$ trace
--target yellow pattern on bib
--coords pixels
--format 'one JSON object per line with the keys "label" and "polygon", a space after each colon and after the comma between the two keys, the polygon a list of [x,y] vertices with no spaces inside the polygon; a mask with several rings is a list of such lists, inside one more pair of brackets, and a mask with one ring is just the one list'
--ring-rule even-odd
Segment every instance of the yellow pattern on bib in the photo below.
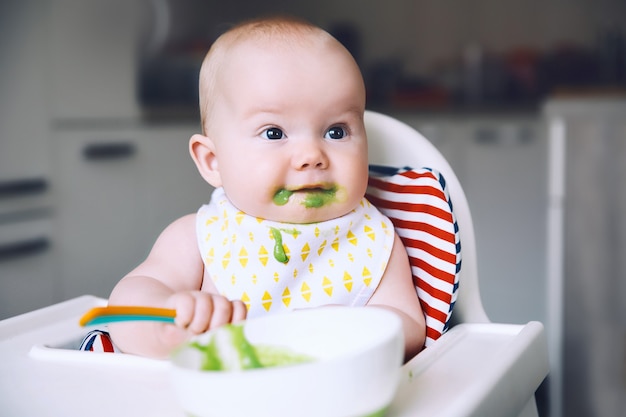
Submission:
{"label": "yellow pattern on bib", "polygon": [[314,307],[326,304],[337,304],[353,306],[365,305],[377,287],[386,267],[394,241],[394,230],[390,221],[365,199],[351,212],[337,219],[311,224],[285,224],[248,216],[235,208],[226,197],[222,188],[214,190],[210,203],[201,207],[197,214],[197,238],[201,254],[207,270],[219,293],[231,299],[241,299],[248,307],[248,317],[300,308]]}

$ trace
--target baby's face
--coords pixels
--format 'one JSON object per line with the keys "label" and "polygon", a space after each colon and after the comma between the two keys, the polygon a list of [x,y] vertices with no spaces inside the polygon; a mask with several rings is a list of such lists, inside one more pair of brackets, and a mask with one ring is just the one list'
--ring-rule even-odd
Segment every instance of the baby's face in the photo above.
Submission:
{"label": "baby's face", "polygon": [[365,100],[364,86],[358,68],[346,51],[334,44],[297,45],[261,48],[257,45],[244,44],[237,47],[222,69],[218,80],[216,102],[208,135],[214,144],[220,178],[226,194],[238,209],[250,215],[271,220],[293,223],[311,223],[339,217],[353,210],[364,195],[367,184],[367,142],[363,119]]}

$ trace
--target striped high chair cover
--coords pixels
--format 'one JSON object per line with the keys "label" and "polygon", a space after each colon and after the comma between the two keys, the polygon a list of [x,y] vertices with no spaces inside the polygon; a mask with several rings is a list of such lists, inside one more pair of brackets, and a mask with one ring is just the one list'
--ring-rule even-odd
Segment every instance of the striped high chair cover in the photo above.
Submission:
{"label": "striped high chair cover", "polygon": [[408,168],[399,169],[372,165],[370,169],[370,178],[366,197],[391,220],[408,253],[414,282],[426,320],[427,333],[425,346],[429,346],[447,330],[458,289],[461,264],[460,239],[458,227],[445,180],[441,174],[434,170],[426,168],[415,170]]}

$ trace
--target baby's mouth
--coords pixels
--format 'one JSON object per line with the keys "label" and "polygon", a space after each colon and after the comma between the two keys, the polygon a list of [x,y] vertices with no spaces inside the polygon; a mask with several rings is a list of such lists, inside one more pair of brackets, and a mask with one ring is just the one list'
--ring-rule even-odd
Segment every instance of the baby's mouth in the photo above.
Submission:
{"label": "baby's mouth", "polygon": [[273,199],[274,203],[281,206],[288,202],[292,195],[297,194],[302,195],[301,204],[308,208],[319,208],[336,200],[337,187],[334,185],[316,185],[308,186],[309,185],[292,189],[281,189],[276,192]]}

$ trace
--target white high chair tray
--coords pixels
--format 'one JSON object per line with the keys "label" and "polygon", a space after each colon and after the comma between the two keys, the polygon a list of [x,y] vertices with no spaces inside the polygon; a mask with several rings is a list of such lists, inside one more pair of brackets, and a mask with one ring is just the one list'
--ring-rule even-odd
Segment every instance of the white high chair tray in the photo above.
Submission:
{"label": "white high chair tray", "polygon": [[[74,351],[86,331],[78,325],[78,318],[91,307],[105,304],[105,300],[90,296],[84,296],[32,312],[0,321],[0,411],[6,416],[121,416],[184,416],[169,385],[168,376],[168,362],[117,354]],[[467,324],[455,326],[440,339],[405,365],[400,387],[388,413],[388,417],[449,416],[503,416],[503,402],[510,411],[512,401],[518,401],[521,412],[532,393],[520,393],[520,378],[531,378],[548,364],[537,363],[531,349],[526,360],[519,361],[520,346],[533,345],[542,350],[541,324],[532,322],[527,325]]]}

